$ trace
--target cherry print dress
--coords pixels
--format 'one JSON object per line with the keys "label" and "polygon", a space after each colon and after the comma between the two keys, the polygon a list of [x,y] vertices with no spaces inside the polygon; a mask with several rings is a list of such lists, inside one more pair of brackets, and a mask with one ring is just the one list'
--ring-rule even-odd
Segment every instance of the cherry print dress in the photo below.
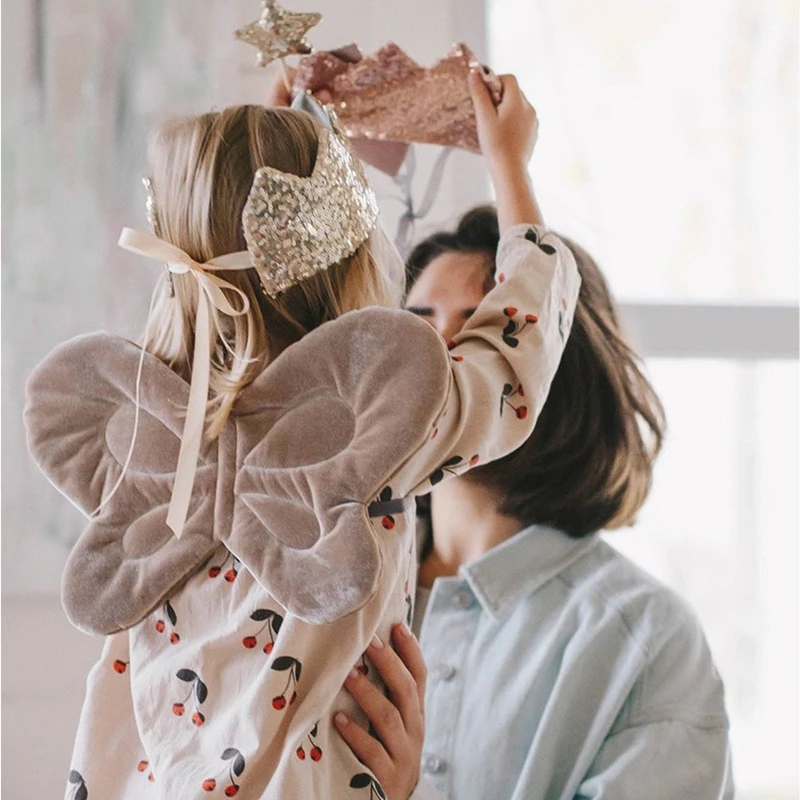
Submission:
{"label": "cherry print dress", "polygon": [[[337,398],[318,406],[303,430],[273,420],[265,438],[267,456],[258,444],[246,458],[232,445],[237,476],[223,492],[223,468],[205,484],[210,461],[198,470],[197,508],[208,506],[206,546],[188,559],[187,573],[158,589],[159,571],[146,566],[175,543],[166,544],[154,555],[142,547],[105,575],[92,573],[91,555],[71,556],[65,577],[66,595],[82,592],[80,627],[108,633],[102,656],[90,673],[65,795],[68,800],[198,800],[202,798],[375,800],[386,796],[378,781],[353,754],[332,725],[339,709],[367,726],[342,684],[353,667],[378,680],[364,652],[374,633],[387,642],[392,624],[410,619],[416,572],[414,496],[426,493],[434,484],[512,451],[531,433],[563,351],[577,299],[579,279],[573,257],[560,239],[540,228],[516,226],[502,236],[497,258],[497,283],[456,338],[446,346],[429,326],[406,312],[375,309],[354,312],[325,325],[285,351],[258,379],[275,380],[282,360],[297,374],[313,355],[339,362],[340,375],[352,376],[362,394],[347,446],[335,458],[313,455],[324,467],[319,480],[307,465],[292,465],[291,480],[273,465],[263,471],[275,483],[248,489],[241,481],[254,479],[253,460],[294,452],[286,435],[303,435],[312,451],[335,428],[349,425],[347,413],[336,418]],[[62,440],[75,449],[75,438],[47,432],[54,412],[42,398],[58,395],[42,388],[55,361],[30,379],[27,418],[33,453],[53,482],[72,499],[79,493],[73,469],[66,478],[46,462]],[[301,537],[280,531],[276,519],[296,529],[295,511],[301,507],[332,515],[318,526],[341,545],[296,565],[292,559],[315,551],[317,532]],[[356,326],[348,342],[390,341],[355,355],[338,340],[328,352],[323,343],[346,325]],[[352,505],[369,542],[363,545],[339,532]],[[255,545],[240,536],[248,509],[264,523]],[[232,414],[238,425],[257,404],[246,396],[246,389]],[[145,419],[138,435],[155,451],[165,437],[150,436]],[[280,558],[263,563],[259,542],[280,548]],[[120,621],[94,626],[112,608]],[[126,569],[132,576],[121,591],[115,582]],[[266,505],[283,493],[277,512]],[[104,579],[117,588],[105,599]],[[59,366],[70,361],[67,350],[58,356]],[[220,452],[235,438],[221,436]],[[325,495],[333,484],[342,498]],[[138,509],[142,521],[153,515]]]}

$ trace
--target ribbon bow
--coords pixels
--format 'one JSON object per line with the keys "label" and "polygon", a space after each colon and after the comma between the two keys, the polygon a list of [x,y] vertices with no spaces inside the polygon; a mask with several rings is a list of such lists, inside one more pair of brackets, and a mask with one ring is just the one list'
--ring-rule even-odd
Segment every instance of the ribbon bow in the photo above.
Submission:
{"label": "ribbon bow", "polygon": [[[203,434],[210,379],[210,319],[212,307],[233,318],[248,313],[250,306],[247,294],[212,272],[222,270],[240,270],[252,268],[249,252],[241,251],[215,258],[203,264],[197,262],[181,249],[153,235],[125,227],[118,241],[119,246],[132,252],[164,262],[171,273],[192,275],[200,288],[195,325],[195,337],[189,399],[182,436],[175,479],[167,517],[167,525],[179,539],[188,514]],[[223,288],[236,294],[241,298],[241,308],[235,308],[224,295]],[[137,416],[134,425],[134,441],[138,422],[138,395],[142,361],[137,378]]]}

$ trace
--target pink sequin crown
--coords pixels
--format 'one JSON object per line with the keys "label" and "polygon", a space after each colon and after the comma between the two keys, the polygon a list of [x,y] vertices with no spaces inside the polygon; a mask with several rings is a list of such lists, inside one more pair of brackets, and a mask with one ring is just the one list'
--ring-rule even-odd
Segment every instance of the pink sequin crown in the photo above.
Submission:
{"label": "pink sequin crown", "polygon": [[[469,69],[480,64],[465,44],[455,44],[446,56],[430,68],[421,67],[396,44],[389,43],[371,55],[361,58],[359,52],[353,57],[351,48],[314,53],[302,59],[294,80],[294,90],[315,92],[325,88],[331,95],[331,103],[347,136],[406,142],[416,142],[458,147],[474,151],[479,151],[475,116],[467,81]],[[489,73],[485,79],[499,102],[500,83]]]}

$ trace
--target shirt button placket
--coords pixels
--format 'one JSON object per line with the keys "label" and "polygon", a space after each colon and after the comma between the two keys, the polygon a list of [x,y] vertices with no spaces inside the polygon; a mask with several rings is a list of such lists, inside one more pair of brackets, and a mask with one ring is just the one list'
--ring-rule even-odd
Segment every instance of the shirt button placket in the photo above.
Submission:
{"label": "shirt button placket", "polygon": [[423,645],[426,661],[431,665],[426,696],[426,725],[425,748],[421,763],[421,771],[430,778],[440,792],[447,794],[453,790],[450,784],[454,777],[449,766],[455,744],[463,691],[462,671],[456,667],[465,659],[469,644],[473,639],[480,616],[478,604],[466,582],[451,580],[435,587],[429,602]]}
{"label": "shirt button placket", "polygon": [[431,754],[424,754],[422,759],[421,766],[424,773],[431,774],[440,774],[446,770],[446,763],[440,758]]}

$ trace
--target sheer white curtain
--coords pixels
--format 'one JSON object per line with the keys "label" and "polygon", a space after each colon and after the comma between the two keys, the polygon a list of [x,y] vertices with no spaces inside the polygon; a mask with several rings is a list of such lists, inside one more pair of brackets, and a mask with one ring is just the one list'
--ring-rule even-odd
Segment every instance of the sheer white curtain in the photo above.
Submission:
{"label": "sheer white curtain", "polygon": [[602,265],[647,355],[648,371],[665,404],[669,425],[668,439],[656,471],[653,491],[635,529],[610,534],[608,540],[680,592],[699,612],[727,686],[739,796],[747,800],[798,797],[798,433],[797,304],[798,292],[798,7],[794,2],[751,0],[486,0],[490,64],[498,71],[514,71],[540,114],[540,139],[531,169],[549,225],[580,240]]}

